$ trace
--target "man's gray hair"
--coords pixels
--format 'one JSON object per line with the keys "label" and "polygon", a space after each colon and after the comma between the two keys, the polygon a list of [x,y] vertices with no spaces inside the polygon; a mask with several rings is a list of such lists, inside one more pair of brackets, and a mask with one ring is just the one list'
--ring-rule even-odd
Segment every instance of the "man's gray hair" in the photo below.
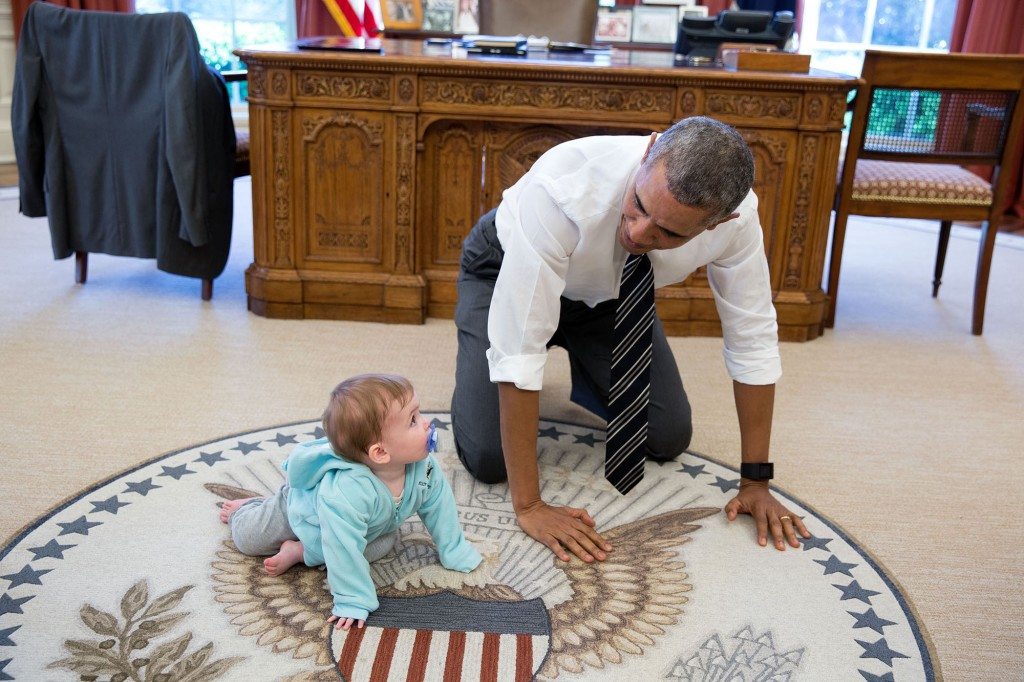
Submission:
{"label": "man's gray hair", "polygon": [[708,117],[696,116],[680,120],[659,136],[650,150],[646,163],[652,165],[663,160],[669,191],[680,204],[706,210],[710,221],[717,221],[733,212],[739,205],[752,187],[754,178],[754,165],[751,151],[737,130],[731,126]]}

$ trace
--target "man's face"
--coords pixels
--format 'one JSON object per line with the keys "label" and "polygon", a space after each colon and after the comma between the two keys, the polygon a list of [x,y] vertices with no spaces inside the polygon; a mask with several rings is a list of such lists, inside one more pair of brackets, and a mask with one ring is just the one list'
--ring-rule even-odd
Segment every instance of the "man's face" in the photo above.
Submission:
{"label": "man's face", "polygon": [[617,235],[619,242],[627,252],[634,255],[656,250],[674,249],[682,246],[701,233],[737,216],[733,214],[713,223],[705,211],[679,203],[669,191],[663,162],[648,164],[646,156],[623,200],[622,215]]}

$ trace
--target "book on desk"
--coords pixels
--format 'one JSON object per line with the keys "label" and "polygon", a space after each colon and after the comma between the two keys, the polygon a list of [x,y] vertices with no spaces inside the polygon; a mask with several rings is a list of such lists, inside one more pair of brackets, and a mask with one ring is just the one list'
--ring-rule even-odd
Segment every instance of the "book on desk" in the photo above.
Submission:
{"label": "book on desk", "polygon": [[480,35],[476,36],[468,36],[463,39],[463,46],[470,54],[484,54],[514,56],[523,56],[527,54],[528,42],[524,36],[493,36]]}

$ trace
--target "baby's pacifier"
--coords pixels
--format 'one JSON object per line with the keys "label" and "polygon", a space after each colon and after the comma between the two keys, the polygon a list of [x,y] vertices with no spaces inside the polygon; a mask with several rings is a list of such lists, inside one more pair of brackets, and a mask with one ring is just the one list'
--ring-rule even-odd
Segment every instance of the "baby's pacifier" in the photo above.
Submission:
{"label": "baby's pacifier", "polygon": [[435,425],[431,423],[427,443],[427,449],[428,453],[433,453],[437,452],[438,446],[438,433]]}

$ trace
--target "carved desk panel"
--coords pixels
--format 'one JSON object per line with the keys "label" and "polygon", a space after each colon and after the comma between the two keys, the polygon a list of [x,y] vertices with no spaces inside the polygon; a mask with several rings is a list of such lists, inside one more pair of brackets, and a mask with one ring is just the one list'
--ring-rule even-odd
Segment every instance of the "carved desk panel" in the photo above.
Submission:
{"label": "carved desk panel", "polygon": [[[461,243],[478,216],[498,204],[502,191],[516,181],[544,151],[565,140],[593,134],[648,134],[690,115],[709,115],[738,127],[754,153],[759,207],[782,339],[807,340],[820,336],[825,309],[821,278],[846,96],[857,80],[831,74],[775,74],[671,67],[671,55],[617,51],[610,55],[563,60],[542,58],[475,58],[445,49],[432,51],[417,42],[386,41],[384,54],[293,50],[242,50],[237,53],[248,64],[254,223],[254,261],[245,274],[250,310],[271,317],[310,317],[420,323],[428,316],[452,316]],[[684,283],[658,291],[658,309],[668,333],[678,335],[719,335],[721,330],[705,274],[700,270]]]}

